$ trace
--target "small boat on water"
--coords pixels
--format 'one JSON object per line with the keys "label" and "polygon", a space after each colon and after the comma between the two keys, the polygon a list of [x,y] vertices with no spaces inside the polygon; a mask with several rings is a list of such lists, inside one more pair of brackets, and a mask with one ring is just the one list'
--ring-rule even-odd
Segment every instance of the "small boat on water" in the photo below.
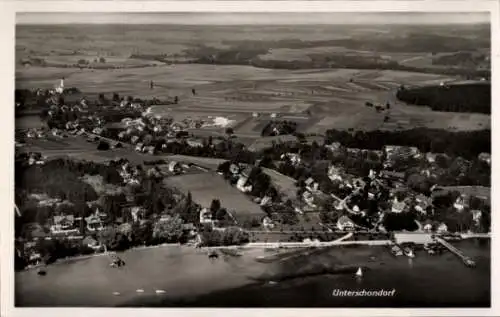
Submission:
{"label": "small boat on water", "polygon": [[144,290],[142,289],[137,289],[136,292],[139,293],[144,293]]}
{"label": "small boat on water", "polygon": [[414,252],[413,251],[410,247],[405,247],[403,250],[404,254],[408,257],[410,258],[414,258],[415,256]]}
{"label": "small boat on water", "polygon": [[37,274],[41,276],[45,276],[47,274],[46,271],[40,268],[40,269],[37,270]]}
{"label": "small boat on water", "polygon": [[361,267],[359,267],[355,274],[355,275],[357,278],[361,278],[363,275],[363,273]]}
{"label": "small boat on water", "polygon": [[157,289],[159,290],[154,291],[158,294],[162,294],[166,292],[163,290]]}
{"label": "small boat on water", "polygon": [[464,261],[464,262],[468,268],[469,267],[473,268],[477,265],[476,264],[472,259],[468,258],[467,257]]}
{"label": "small boat on water", "polygon": [[219,258],[219,254],[215,251],[211,251],[208,255],[208,258],[211,259],[217,259]]}
{"label": "small boat on water", "polygon": [[391,248],[391,253],[395,256],[402,256],[403,254],[403,252],[399,246],[395,245]]}
{"label": "small boat on water", "polygon": [[114,297],[115,296],[119,296],[121,294],[118,292],[113,292]]}

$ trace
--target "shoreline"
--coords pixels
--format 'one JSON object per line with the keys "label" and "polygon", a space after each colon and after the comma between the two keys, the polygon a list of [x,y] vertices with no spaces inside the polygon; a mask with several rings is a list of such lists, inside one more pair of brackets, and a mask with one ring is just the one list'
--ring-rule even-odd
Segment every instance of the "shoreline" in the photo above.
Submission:
{"label": "shoreline", "polygon": [[[341,238],[334,241],[322,242],[318,243],[304,242],[259,242],[249,243],[242,245],[202,247],[198,249],[205,250],[230,249],[240,249],[244,250],[261,249],[270,249],[274,250],[285,249],[294,249],[311,248],[324,247],[361,246],[373,247],[388,246],[392,244],[393,240],[363,240],[355,241],[349,240],[345,241]],[[80,255],[58,259],[54,263],[48,264],[39,264],[27,267],[16,272],[28,271],[43,267],[72,263],[72,262],[84,260],[96,257],[107,256],[118,253],[115,251],[104,252],[85,255]],[[137,246],[123,251],[119,251],[118,254],[140,250],[163,248],[171,246],[180,246],[190,248],[196,248],[192,246],[178,243],[166,243],[162,244],[149,246]],[[477,239],[491,239],[491,234],[459,233],[460,239],[456,241],[461,241]]]}
{"label": "shoreline", "polygon": [[[69,264],[73,262],[90,259],[92,258],[113,255],[118,253],[116,251],[108,251],[106,252],[100,252],[92,254],[84,255],[80,255],[69,257],[58,259],[53,263],[49,264],[39,264],[30,266],[18,271],[19,272],[34,270],[34,269],[42,267],[47,267],[57,265]],[[179,246],[182,244],[176,243],[165,243],[160,245],[148,246],[139,246],[135,247],[122,251],[118,252],[119,254],[131,251],[140,250],[160,248],[171,246]]]}
{"label": "shoreline", "polygon": [[[208,260],[208,250],[199,249],[171,244],[170,246],[134,249],[121,255],[127,265],[122,268],[110,268],[108,260],[99,256],[47,268],[48,276],[42,277],[31,271],[17,272],[15,276],[15,293],[16,307],[46,307],[50,306],[69,307],[138,307],[150,305],[156,306],[166,302],[172,302],[201,297],[220,292],[230,292],[234,289],[258,287],[262,285],[297,283],[316,279],[323,280],[339,279],[352,281],[354,276],[353,269],[361,266],[365,272],[366,278],[379,275],[386,276],[384,272],[407,272],[412,260],[405,257],[394,257],[386,247],[363,246],[355,248],[332,248],[300,256],[287,256],[288,250],[284,251],[285,257],[269,263],[261,263],[255,259],[270,254],[263,249],[245,249],[239,257],[223,256],[216,260]],[[441,264],[445,262],[463,272],[464,266],[450,253],[434,257],[421,253],[413,261],[414,265],[420,265],[428,269],[444,269]],[[484,272],[484,258],[477,271],[471,270],[472,274]],[[469,252],[478,246],[473,243],[468,243]],[[482,246],[482,253],[474,252],[472,256],[485,253]],[[158,290],[163,290],[162,295],[154,292]],[[137,293],[138,289],[143,289],[145,293]],[[112,294],[118,292],[118,297]]]}

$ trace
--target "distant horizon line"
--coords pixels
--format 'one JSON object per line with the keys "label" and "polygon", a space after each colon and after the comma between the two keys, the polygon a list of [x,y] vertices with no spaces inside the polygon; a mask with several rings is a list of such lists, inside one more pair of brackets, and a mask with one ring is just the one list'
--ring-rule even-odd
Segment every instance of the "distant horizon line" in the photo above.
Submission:
{"label": "distant horizon line", "polygon": [[97,12],[67,13],[56,12],[38,13],[33,12],[16,14],[16,24],[23,25],[148,25],[292,25],[421,25],[462,25],[491,24],[491,15],[487,12],[368,12],[310,12],[306,13],[264,12],[231,12],[225,13],[203,12],[124,12],[102,13]]}

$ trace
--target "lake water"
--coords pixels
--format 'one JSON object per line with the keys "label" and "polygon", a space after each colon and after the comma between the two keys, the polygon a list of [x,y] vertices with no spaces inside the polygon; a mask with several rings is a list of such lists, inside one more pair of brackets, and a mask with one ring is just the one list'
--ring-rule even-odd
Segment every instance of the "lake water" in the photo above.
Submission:
{"label": "lake water", "polygon": [[[456,257],[449,253],[438,256],[429,256],[421,252],[413,260],[403,257],[393,258],[383,257],[377,267],[366,272],[361,280],[351,275],[325,275],[303,278],[299,278],[277,283],[264,283],[245,286],[240,288],[217,292],[193,298],[174,301],[170,300],[155,303],[137,302],[131,305],[165,306],[218,307],[387,307],[490,307],[490,248],[489,241],[469,240],[455,244],[469,256],[473,257],[477,264],[476,268],[468,268]],[[388,291],[395,290],[394,296],[378,297],[359,297],[331,296],[334,289],[345,290],[363,290],[370,291],[384,290]]]}
{"label": "lake water", "polygon": [[[38,277],[35,270],[16,273],[15,283],[16,305],[35,307],[39,306],[104,307],[116,306],[135,307],[359,307],[490,307],[490,240],[470,240],[453,243],[461,250],[476,261],[476,268],[468,268],[455,256],[448,252],[438,256],[430,256],[418,250],[415,258],[393,257],[386,247],[331,248],[312,255],[298,257],[270,264],[256,262],[255,257],[266,252],[261,250],[247,251],[240,257],[210,261],[203,250],[182,246],[177,246],[127,251],[120,256],[128,264],[122,269],[110,269],[108,257],[102,256],[48,266],[46,277]],[[352,273],[341,275],[320,275],[296,278],[272,284],[280,274],[292,275],[304,268],[313,267],[317,265],[326,265],[334,268],[346,266],[365,267],[363,279],[356,279]],[[359,297],[331,296],[334,289],[351,291],[356,290],[377,291],[382,289],[388,291],[395,290],[395,295],[390,297]],[[165,290],[165,294],[159,295],[154,293],[155,288]],[[135,289],[144,289],[145,293],[137,294]],[[113,292],[119,292],[121,296],[114,296]]]}

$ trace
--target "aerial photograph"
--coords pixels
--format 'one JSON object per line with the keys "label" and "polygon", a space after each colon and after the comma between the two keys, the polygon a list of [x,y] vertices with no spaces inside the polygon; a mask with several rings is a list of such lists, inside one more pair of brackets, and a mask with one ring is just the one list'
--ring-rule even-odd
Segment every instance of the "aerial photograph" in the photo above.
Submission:
{"label": "aerial photograph", "polygon": [[202,12],[104,13],[45,13],[16,13],[15,42],[15,208],[14,303],[16,307],[81,307],[288,308],[491,308],[491,37],[489,12],[437,12],[206,13]]}

